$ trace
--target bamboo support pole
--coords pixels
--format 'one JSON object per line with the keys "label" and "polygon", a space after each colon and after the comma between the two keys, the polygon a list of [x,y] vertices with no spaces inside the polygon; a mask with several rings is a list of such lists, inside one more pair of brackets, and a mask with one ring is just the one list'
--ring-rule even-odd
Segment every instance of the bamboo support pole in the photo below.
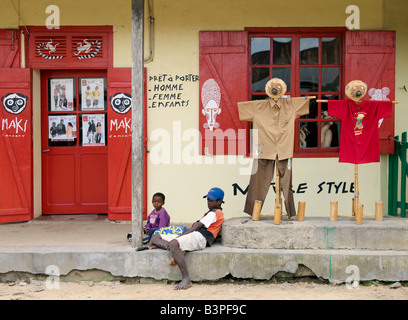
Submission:
{"label": "bamboo support pole", "polygon": [[[321,103],[326,103],[330,100],[316,100],[316,102]],[[399,104],[399,101],[392,101],[393,104]]]}
{"label": "bamboo support pole", "polygon": [[355,171],[354,188],[354,197],[353,210],[353,214],[351,215],[355,216],[358,208],[359,202],[359,189],[358,172],[358,164],[355,164]]}
{"label": "bamboo support pole", "polygon": [[382,221],[383,219],[383,201],[376,201],[375,204],[375,221]]}
{"label": "bamboo support pole", "polygon": [[280,188],[280,176],[278,166],[278,161],[275,161],[276,165],[276,180],[275,184],[276,192],[275,206],[274,215],[274,224],[278,225],[281,223],[282,209],[281,201]]}
{"label": "bamboo support pole", "polygon": [[262,201],[259,200],[255,200],[254,205],[252,216],[252,220],[255,221],[259,221],[260,214],[262,206]]}
{"label": "bamboo support pole", "polygon": [[307,204],[303,201],[299,201],[298,204],[298,208],[297,221],[304,221],[305,211],[305,204]]}
{"label": "bamboo support pole", "polygon": [[357,208],[356,219],[356,224],[362,224],[363,220],[363,206],[362,204],[358,204]]}
{"label": "bamboo support pole", "polygon": [[338,202],[336,201],[331,201],[330,204],[330,221],[337,221],[338,219]]}

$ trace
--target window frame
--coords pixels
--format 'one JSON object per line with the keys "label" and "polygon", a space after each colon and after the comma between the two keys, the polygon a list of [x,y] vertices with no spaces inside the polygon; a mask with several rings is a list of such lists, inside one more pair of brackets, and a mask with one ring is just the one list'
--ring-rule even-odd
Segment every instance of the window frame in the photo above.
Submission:
{"label": "window frame", "polygon": [[[252,91],[252,69],[258,67],[269,68],[270,72],[269,77],[272,77],[271,70],[279,65],[273,65],[273,54],[272,52],[273,38],[292,38],[292,52],[291,57],[292,61],[291,65],[282,65],[282,67],[291,67],[291,89],[287,92],[292,97],[296,97],[312,95],[316,96],[316,99],[322,99],[322,95],[338,95],[340,100],[344,99],[344,85],[345,49],[345,34],[346,28],[317,28],[247,28],[249,40],[248,57],[248,91],[250,97],[257,95],[266,95],[261,93],[254,94]],[[334,121],[341,123],[338,119],[327,119],[321,118],[322,103],[318,103],[317,118],[312,118],[296,119],[295,126],[295,137],[293,158],[317,158],[338,157],[339,153],[340,147],[321,148],[321,141],[320,136],[322,123]],[[254,37],[263,37],[271,39],[271,44],[270,65],[251,65],[251,39]],[[300,65],[300,38],[319,38],[319,47],[318,64],[308,65],[310,64]],[[340,38],[341,51],[340,52],[340,64],[322,64],[322,38],[327,38],[329,37]],[[319,86],[317,92],[300,92],[300,67],[317,67],[319,70]],[[317,123],[317,147],[301,149],[299,146],[299,126],[300,122],[313,122]],[[322,91],[321,86],[322,67],[339,67],[339,91]],[[342,127],[340,123],[339,129]]]}

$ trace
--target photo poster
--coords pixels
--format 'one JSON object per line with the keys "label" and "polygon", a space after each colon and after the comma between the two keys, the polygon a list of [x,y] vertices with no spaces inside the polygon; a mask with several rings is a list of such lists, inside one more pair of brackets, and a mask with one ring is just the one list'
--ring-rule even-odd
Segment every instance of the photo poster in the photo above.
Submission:
{"label": "photo poster", "polygon": [[77,136],[76,115],[48,115],[49,131],[49,139],[52,141],[74,141]]}
{"label": "photo poster", "polygon": [[94,114],[82,114],[82,146],[105,146],[106,144],[105,116],[105,114],[98,114],[92,113]]}
{"label": "photo poster", "polygon": [[50,111],[74,111],[74,97],[75,99],[74,79],[70,78],[71,79],[49,79],[49,99]]}
{"label": "photo poster", "polygon": [[105,110],[105,78],[81,78],[80,80],[81,96],[80,100],[81,104],[81,110],[86,111]]}

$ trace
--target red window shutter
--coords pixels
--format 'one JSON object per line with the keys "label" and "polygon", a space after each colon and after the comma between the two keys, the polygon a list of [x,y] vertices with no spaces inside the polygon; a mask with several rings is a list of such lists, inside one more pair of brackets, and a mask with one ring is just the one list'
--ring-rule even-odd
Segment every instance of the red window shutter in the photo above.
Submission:
{"label": "red window shutter", "polygon": [[[389,94],[385,97],[391,100],[395,100],[395,31],[346,31],[345,46],[346,50],[345,57],[345,84],[353,80],[360,80],[366,82],[369,89],[377,89],[380,94],[380,99],[382,94],[381,90],[384,88],[389,88]],[[392,139],[394,138],[394,107],[393,109],[393,115],[384,119],[379,129],[380,143],[380,150],[381,154],[394,154],[394,144]],[[371,99],[369,92],[364,99]],[[373,100],[378,100],[378,97],[374,97]]]}
{"label": "red window shutter", "polygon": [[247,145],[249,133],[249,122],[240,122],[237,107],[237,102],[248,101],[248,33],[244,31],[202,31],[199,36],[200,53],[199,70],[200,105],[199,116],[199,128],[201,135],[201,143],[200,150],[201,154],[248,154]]}
{"label": "red window shutter", "polygon": [[20,68],[20,30],[0,30],[0,68]]}
{"label": "red window shutter", "polygon": [[32,109],[31,86],[31,74],[29,69],[11,68],[0,68],[0,223],[23,221],[28,221],[32,219],[32,173],[33,169],[32,162]]}
{"label": "red window shutter", "polygon": [[[132,208],[131,185],[131,149],[132,141],[131,122],[132,110],[128,103],[131,102],[132,88],[131,77],[132,73],[131,68],[109,68],[107,76],[108,116],[108,199],[108,220],[130,220]],[[143,219],[147,218],[147,203],[146,199],[147,189],[147,148],[145,148],[144,154],[144,183],[143,188],[144,192],[143,201]],[[145,147],[147,143],[146,112],[145,115],[144,137]],[[146,77],[145,80],[145,90],[144,99],[146,108]]]}

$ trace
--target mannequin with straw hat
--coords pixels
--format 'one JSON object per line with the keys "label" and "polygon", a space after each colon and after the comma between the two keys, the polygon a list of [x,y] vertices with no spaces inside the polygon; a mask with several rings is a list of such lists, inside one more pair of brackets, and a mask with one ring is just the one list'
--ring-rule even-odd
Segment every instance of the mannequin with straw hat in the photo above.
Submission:
{"label": "mannequin with straw hat", "polygon": [[[296,212],[293,199],[292,182],[292,159],[293,155],[295,123],[296,118],[309,113],[309,99],[313,97],[281,98],[286,93],[287,87],[284,81],[278,78],[273,78],[266,83],[265,92],[270,99],[241,102],[238,103],[238,107],[240,120],[249,121],[253,123],[253,151],[254,161],[248,189],[244,211],[252,216],[255,201],[260,201],[263,203],[269,190],[271,181],[273,179],[275,163],[277,167],[277,183],[280,182],[285,200],[286,211],[289,218],[296,215]],[[280,186],[275,192],[280,193]]]}

